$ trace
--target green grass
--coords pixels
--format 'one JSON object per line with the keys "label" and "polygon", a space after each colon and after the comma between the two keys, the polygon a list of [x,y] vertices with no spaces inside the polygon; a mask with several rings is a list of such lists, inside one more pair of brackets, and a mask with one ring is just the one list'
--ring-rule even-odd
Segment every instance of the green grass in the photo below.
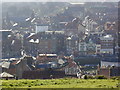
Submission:
{"label": "green grass", "polygon": [[118,86],[119,81],[118,80],[108,79],[85,79],[87,80],[83,79],[77,79],[65,78],[63,79],[49,79],[43,80],[39,79],[33,80],[24,79],[16,80],[2,80],[2,87],[5,88],[117,88]]}

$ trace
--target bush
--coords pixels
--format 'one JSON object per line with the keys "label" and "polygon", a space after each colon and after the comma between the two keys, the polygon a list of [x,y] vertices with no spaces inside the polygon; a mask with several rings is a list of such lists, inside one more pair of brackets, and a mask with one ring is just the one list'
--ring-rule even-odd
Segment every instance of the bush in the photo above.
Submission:
{"label": "bush", "polygon": [[93,76],[87,76],[88,79],[95,79],[95,77]]}
{"label": "bush", "polygon": [[85,74],[84,79],[88,79],[88,76],[86,75]]}
{"label": "bush", "polygon": [[78,77],[69,76],[65,76],[67,77],[61,78],[66,80],[71,79],[76,79]]}
{"label": "bush", "polygon": [[111,77],[111,79],[116,80],[120,80],[120,76],[113,76],[115,77]]}
{"label": "bush", "polygon": [[96,78],[94,79],[106,79],[108,78],[103,75],[99,75],[94,77]]}

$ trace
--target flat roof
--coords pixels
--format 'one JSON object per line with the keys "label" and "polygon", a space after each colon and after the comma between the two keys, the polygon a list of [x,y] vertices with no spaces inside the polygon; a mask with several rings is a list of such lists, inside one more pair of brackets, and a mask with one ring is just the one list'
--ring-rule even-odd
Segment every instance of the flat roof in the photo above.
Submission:
{"label": "flat roof", "polygon": [[11,30],[0,30],[1,32],[6,31],[13,31]]}
{"label": "flat roof", "polygon": [[57,56],[57,54],[39,54],[39,56]]}
{"label": "flat roof", "polygon": [[76,2],[72,2],[69,4],[78,5],[84,5],[85,3]]}

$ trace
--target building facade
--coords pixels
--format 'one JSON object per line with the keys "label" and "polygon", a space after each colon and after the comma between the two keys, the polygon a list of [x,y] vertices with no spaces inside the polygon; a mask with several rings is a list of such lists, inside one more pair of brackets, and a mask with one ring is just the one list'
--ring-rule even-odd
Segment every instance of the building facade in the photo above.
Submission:
{"label": "building facade", "polygon": [[100,37],[101,48],[100,52],[102,53],[106,53],[113,54],[114,52],[114,39],[112,35],[105,35],[107,36]]}

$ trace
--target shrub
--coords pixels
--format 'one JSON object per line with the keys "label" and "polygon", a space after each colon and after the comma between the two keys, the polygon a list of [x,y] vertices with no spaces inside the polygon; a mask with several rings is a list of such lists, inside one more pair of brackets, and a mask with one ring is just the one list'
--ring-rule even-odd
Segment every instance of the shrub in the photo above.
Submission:
{"label": "shrub", "polygon": [[67,76],[61,79],[69,80],[67,79],[73,79],[77,77],[69,76]]}
{"label": "shrub", "polygon": [[10,84],[11,87],[14,85]]}
{"label": "shrub", "polygon": [[43,85],[43,83],[39,84],[42,85]]}
{"label": "shrub", "polygon": [[120,76],[113,76],[115,77],[111,77],[111,79],[116,80],[120,80]]}
{"label": "shrub", "polygon": [[93,76],[87,76],[88,79],[95,79],[95,77]]}
{"label": "shrub", "polygon": [[94,79],[106,79],[108,78],[103,75],[99,75],[94,77],[96,78]]}
{"label": "shrub", "polygon": [[88,79],[88,76],[86,75],[85,74],[84,79]]}

